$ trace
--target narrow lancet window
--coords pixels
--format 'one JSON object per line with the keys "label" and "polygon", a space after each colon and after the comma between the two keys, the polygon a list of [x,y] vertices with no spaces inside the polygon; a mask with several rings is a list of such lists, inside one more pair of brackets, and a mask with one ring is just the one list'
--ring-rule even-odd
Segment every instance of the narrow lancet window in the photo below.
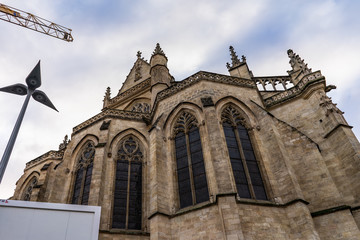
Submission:
{"label": "narrow lancet window", "polygon": [[247,129],[246,130],[244,120],[236,109],[229,105],[222,113],[221,119],[230,159],[238,194],[240,198],[247,198],[267,200],[267,197],[263,181],[261,175],[257,160],[256,160],[251,141]]}
{"label": "narrow lancet window", "polygon": [[85,143],[84,149],[82,150],[79,159],[78,157],[77,165],[75,171],[75,180],[74,184],[72,200],[72,204],[77,204],[86,205],[88,204],[90,189],[94,157],[95,153],[95,149],[93,141],[88,141],[90,142]]}
{"label": "narrow lancet window", "polygon": [[143,155],[138,141],[135,137],[131,136],[121,142],[117,155],[116,168],[116,174],[114,198],[113,217],[112,228],[141,230],[142,212],[142,167]]}
{"label": "narrow lancet window", "polygon": [[179,190],[180,208],[182,208],[210,200],[209,199],[209,195],[207,182],[204,162],[201,142],[198,125],[197,121],[194,116],[187,112],[183,112],[178,119],[175,126],[175,145],[177,169],[178,186]]}

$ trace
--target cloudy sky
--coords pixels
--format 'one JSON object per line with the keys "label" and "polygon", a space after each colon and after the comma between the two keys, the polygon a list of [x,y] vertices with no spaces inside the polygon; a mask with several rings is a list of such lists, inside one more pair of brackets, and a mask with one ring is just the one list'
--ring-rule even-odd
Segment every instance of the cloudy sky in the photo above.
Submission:
{"label": "cloudy sky", "polygon": [[[328,84],[336,85],[337,89],[328,93],[341,110],[345,112],[345,116],[358,138],[360,137],[360,113],[359,109],[360,97],[360,22],[359,18],[360,2],[349,0],[251,0],[226,0],[222,1],[210,0],[143,0],[55,0],[51,1],[31,0],[1,0],[2,3],[31,13],[59,24],[73,29],[74,42],[69,43],[0,20],[0,87],[18,83],[24,83],[26,77],[39,60],[41,60],[42,85],[39,89],[47,94],[60,113],[31,100],[0,188],[0,200],[12,196],[16,182],[22,174],[26,163],[50,150],[56,150],[66,134],[71,135],[72,128],[100,112],[105,91],[108,86],[112,88],[112,97],[117,93],[136,59],[136,51],[141,50],[145,59],[149,59],[158,41],[169,59],[168,66],[171,74],[179,81],[200,70],[227,74],[226,62],[230,62],[228,47],[232,44],[239,56],[246,55],[248,64],[255,76],[278,75],[286,75],[290,67],[286,51],[291,48],[304,59],[313,70],[321,70]],[[0,154],[2,155],[25,97],[0,92]]]}

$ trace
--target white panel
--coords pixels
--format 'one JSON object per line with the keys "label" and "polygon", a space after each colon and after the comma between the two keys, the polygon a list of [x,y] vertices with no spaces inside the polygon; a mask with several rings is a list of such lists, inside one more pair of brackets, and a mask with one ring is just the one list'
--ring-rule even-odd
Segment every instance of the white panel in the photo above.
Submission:
{"label": "white panel", "polygon": [[75,213],[71,213],[69,219],[66,240],[87,240],[92,239],[92,229],[94,214],[88,213],[81,213],[77,212]]}
{"label": "white panel", "polygon": [[32,215],[34,214],[34,210],[31,209],[26,211],[22,209],[18,208],[0,208],[0,239],[13,240],[21,240],[26,239],[32,220]]}
{"label": "white panel", "polygon": [[33,217],[31,227],[28,234],[28,239],[36,239],[61,240],[65,239],[70,213],[65,211],[61,211],[47,210],[35,209],[36,212]]}
{"label": "white panel", "polygon": [[0,240],[81,240],[97,240],[99,231],[100,214],[101,208],[96,206],[85,206],[66,204],[43,203],[35,202],[29,202],[10,200],[0,200]]}

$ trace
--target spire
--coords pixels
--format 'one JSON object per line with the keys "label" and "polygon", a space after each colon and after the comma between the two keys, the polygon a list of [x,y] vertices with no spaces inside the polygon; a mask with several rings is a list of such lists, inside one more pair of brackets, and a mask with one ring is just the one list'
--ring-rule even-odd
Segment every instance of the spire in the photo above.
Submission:
{"label": "spire", "polygon": [[111,94],[111,90],[110,87],[107,87],[104,98],[103,103],[103,108],[107,107],[108,103],[109,103]]}
{"label": "spire", "polygon": [[110,87],[107,87],[105,94],[105,99],[110,99],[111,91]]}
{"label": "spire", "polygon": [[157,43],[154,51],[152,55],[153,56],[159,54],[164,56],[165,58],[166,56],[162,49],[161,48],[159,43]]}
{"label": "spire", "polygon": [[240,61],[233,47],[234,46],[231,46],[229,47],[231,59],[232,60],[232,64],[230,66],[230,63],[226,63],[227,68],[230,69],[238,66],[241,65],[241,64],[246,62],[246,58],[243,54],[242,57],[242,61]]}
{"label": "spire", "polygon": [[[304,60],[299,57],[300,56],[295,53],[294,53],[292,49],[289,49],[287,52],[288,56],[289,56],[290,60],[289,62],[292,68],[292,72],[301,71],[305,74],[311,73],[312,72],[311,68],[310,70],[305,62],[304,64]],[[289,72],[291,72],[290,70]]]}

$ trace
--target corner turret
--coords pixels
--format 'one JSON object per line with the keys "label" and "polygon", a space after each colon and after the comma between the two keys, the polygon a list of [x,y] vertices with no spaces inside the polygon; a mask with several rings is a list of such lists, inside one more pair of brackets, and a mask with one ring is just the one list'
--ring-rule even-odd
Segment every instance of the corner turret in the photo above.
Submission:
{"label": "corner turret", "polygon": [[172,76],[169,73],[169,71],[167,67],[167,62],[168,60],[165,54],[158,43],[157,43],[154,51],[152,55],[150,60],[150,64],[151,86],[152,99],[151,103],[152,107],[158,93],[163,90],[169,87],[172,80]]}

